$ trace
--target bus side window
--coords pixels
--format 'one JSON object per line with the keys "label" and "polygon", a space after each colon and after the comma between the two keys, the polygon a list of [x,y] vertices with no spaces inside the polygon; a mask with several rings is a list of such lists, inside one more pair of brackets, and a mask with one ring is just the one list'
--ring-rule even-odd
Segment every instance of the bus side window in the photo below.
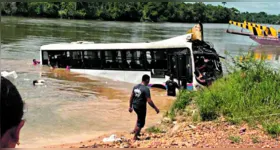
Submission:
{"label": "bus side window", "polygon": [[119,57],[118,51],[111,51],[112,57],[112,62],[110,68],[117,69],[119,69],[119,60],[118,55]]}
{"label": "bus side window", "polygon": [[100,52],[98,51],[85,51],[84,54],[84,64],[85,68],[90,69],[100,69],[101,65],[100,56]]}
{"label": "bus side window", "polygon": [[150,69],[154,69],[155,67],[155,54],[154,56],[155,52],[151,50],[149,52],[148,50],[146,55],[147,59],[147,63],[148,61],[147,68]]}
{"label": "bus side window", "polygon": [[130,51],[126,51],[126,60],[129,67],[130,68],[132,68],[131,65],[132,53]]}
{"label": "bus side window", "polygon": [[135,56],[136,52],[134,51],[130,51],[131,55],[130,61],[131,59],[130,65],[131,69],[138,69],[136,61],[136,57],[135,59],[136,55]]}
{"label": "bus side window", "polygon": [[140,51],[140,55],[139,60],[143,70],[147,70],[147,66],[148,64],[146,55],[147,51]]}
{"label": "bus side window", "polygon": [[44,65],[48,64],[48,52],[47,51],[43,51],[42,58],[42,64]]}
{"label": "bus side window", "polygon": [[94,56],[93,59],[94,59],[93,68],[100,69],[101,67],[101,56],[100,51],[93,51]]}
{"label": "bus side window", "polygon": [[90,61],[92,58],[92,51],[84,51],[84,59],[83,57],[84,61],[84,68],[88,69],[92,68]]}
{"label": "bus side window", "polygon": [[167,59],[166,55],[167,55],[165,51],[161,50],[157,51],[155,53],[155,69],[165,69],[166,71],[167,67]]}
{"label": "bus side window", "polygon": [[105,51],[105,63],[104,68],[108,69],[111,68],[112,59],[112,55],[111,51]]}
{"label": "bus side window", "polygon": [[67,60],[66,53],[65,51],[62,51],[62,54],[58,56],[60,60],[59,61],[59,67],[64,68],[65,68],[67,64]]}
{"label": "bus side window", "polygon": [[101,60],[101,69],[102,69],[106,68],[106,64],[105,51],[100,51],[100,54],[101,58],[100,56]]}
{"label": "bus side window", "polygon": [[127,59],[127,54],[126,56],[127,52],[128,51],[121,51],[121,68],[124,69],[129,69],[129,67],[130,67],[128,62]]}
{"label": "bus side window", "polygon": [[123,69],[122,64],[122,55],[121,51],[116,51],[116,55],[115,53],[116,57],[115,55],[117,66],[116,65],[117,69]]}
{"label": "bus side window", "polygon": [[151,52],[150,51],[146,51],[146,67],[147,69],[151,69],[151,65],[150,67],[152,59],[151,58]]}
{"label": "bus side window", "polygon": [[70,51],[66,51],[65,62],[66,66],[71,66],[71,61],[70,63],[71,60]]}
{"label": "bus side window", "polygon": [[72,51],[72,52],[71,66],[74,68],[82,68],[81,52],[82,51]]}
{"label": "bus side window", "polygon": [[132,55],[131,61],[131,65],[130,63],[132,69],[141,70],[145,69],[144,68],[144,67],[141,63],[140,61],[141,51],[131,51]]}

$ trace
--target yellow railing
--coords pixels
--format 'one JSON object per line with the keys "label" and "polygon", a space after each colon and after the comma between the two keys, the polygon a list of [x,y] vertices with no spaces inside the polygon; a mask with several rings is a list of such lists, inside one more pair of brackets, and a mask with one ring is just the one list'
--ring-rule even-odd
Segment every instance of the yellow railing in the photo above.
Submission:
{"label": "yellow railing", "polygon": [[242,28],[247,29],[255,35],[260,36],[271,36],[277,38],[278,36],[277,30],[275,28],[271,27],[264,26],[262,25],[249,22],[244,21],[243,23],[237,22],[230,20],[229,23]]}

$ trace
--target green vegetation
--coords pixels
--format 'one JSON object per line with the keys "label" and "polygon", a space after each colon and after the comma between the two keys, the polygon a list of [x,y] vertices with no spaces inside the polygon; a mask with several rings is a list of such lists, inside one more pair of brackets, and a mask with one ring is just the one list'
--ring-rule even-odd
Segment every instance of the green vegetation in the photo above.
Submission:
{"label": "green vegetation", "polygon": [[156,127],[153,126],[148,128],[145,130],[149,133],[162,133],[162,130]]}
{"label": "green vegetation", "polygon": [[253,137],[251,138],[253,143],[256,144],[256,143],[260,143],[260,141],[258,137]]}
{"label": "green vegetation", "polygon": [[238,136],[229,136],[229,140],[233,141],[231,142],[234,143],[240,143],[241,142],[241,138]]}
{"label": "green vegetation", "polygon": [[267,132],[274,137],[278,137],[280,134],[280,124],[278,123],[267,123],[263,125]]}
{"label": "green vegetation", "polygon": [[194,4],[178,2],[1,2],[2,11],[2,15],[15,16],[41,17],[60,18],[90,19],[98,20],[119,21],[132,21],[165,22],[179,22],[196,23],[200,21],[206,23],[228,23],[229,20],[240,21],[249,21],[259,23],[280,24],[280,15],[270,15],[263,12],[255,13],[241,12],[235,8],[227,8],[223,6],[225,2],[221,3],[219,6],[207,5],[201,2],[194,3]]}
{"label": "green vegetation", "polygon": [[184,110],[187,105],[189,105],[192,100],[192,98],[195,93],[193,92],[188,91],[184,90],[181,90],[179,94],[176,101],[175,101],[171,107],[170,111],[168,115],[172,120],[175,118],[175,114],[179,111]]}
{"label": "green vegetation", "polygon": [[[172,107],[169,115],[175,117],[174,110],[183,110],[193,99],[193,102],[198,109],[202,121],[209,120],[214,120],[220,117],[226,118],[229,122],[233,123],[246,122],[252,124],[263,124],[264,129],[270,134],[273,135],[278,136],[280,132],[280,73],[274,70],[265,62],[263,57],[261,60],[255,60],[253,52],[241,57],[232,58],[233,62],[231,65],[227,64],[229,74],[213,83],[209,88],[204,88],[200,91],[197,91],[196,94],[191,94],[187,92],[181,93]],[[185,107],[182,105],[186,104]]]}

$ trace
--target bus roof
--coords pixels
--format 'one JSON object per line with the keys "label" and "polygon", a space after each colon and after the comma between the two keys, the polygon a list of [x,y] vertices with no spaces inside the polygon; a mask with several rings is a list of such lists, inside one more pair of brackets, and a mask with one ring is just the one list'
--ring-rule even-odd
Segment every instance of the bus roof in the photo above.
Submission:
{"label": "bus roof", "polygon": [[184,35],[183,35],[172,38],[165,40],[155,42],[145,43],[98,43],[98,44],[87,42],[89,43],[78,44],[80,43],[61,43],[45,45],[41,46],[40,50],[67,50],[106,50],[110,49],[115,50],[138,49],[157,49],[176,48],[184,48],[186,47],[191,48],[191,42],[186,41],[191,38],[191,34],[186,34]]}

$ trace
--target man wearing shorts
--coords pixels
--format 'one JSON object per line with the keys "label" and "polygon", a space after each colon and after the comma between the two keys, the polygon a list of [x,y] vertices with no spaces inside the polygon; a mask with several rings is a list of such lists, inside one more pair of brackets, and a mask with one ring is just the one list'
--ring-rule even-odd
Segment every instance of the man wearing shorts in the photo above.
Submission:
{"label": "man wearing shorts", "polygon": [[139,140],[138,136],[140,135],[140,132],[143,127],[144,127],[145,123],[147,107],[147,101],[151,107],[154,108],[157,113],[159,113],[159,109],[156,107],[151,99],[149,87],[148,89],[147,85],[149,84],[150,78],[148,75],[143,75],[142,79],[142,83],[135,86],[134,87],[130,98],[129,107],[129,111],[130,113],[134,110],[137,115],[137,122],[135,128],[133,132],[134,136],[134,140]]}

